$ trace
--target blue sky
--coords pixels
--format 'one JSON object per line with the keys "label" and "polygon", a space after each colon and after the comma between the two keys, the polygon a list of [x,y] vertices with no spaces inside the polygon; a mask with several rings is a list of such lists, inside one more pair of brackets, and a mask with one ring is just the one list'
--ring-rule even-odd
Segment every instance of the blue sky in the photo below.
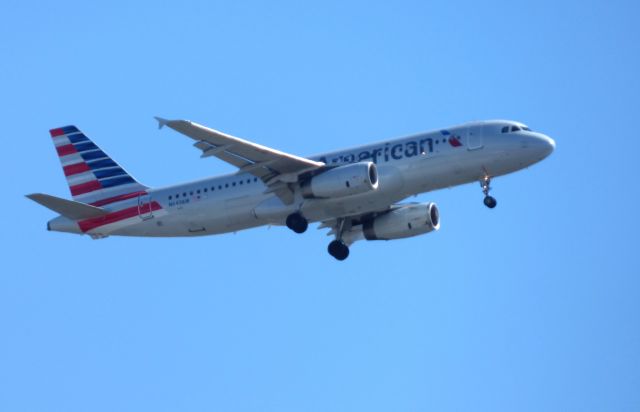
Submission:
{"label": "blue sky", "polygon": [[[0,156],[5,171],[0,289],[0,411],[138,411],[211,410],[244,411],[567,411],[636,411],[640,409],[640,309],[637,136],[640,54],[637,3],[629,1],[443,2],[107,2],[3,2],[0,6],[0,100],[5,144]],[[188,119],[292,153],[305,155],[479,119],[504,118],[518,120],[557,139],[557,151],[540,165],[493,181],[498,208],[486,210],[477,184],[420,195],[418,201],[436,201],[441,209],[441,231],[403,241],[356,243],[348,260],[339,264],[326,254],[327,236],[313,229],[301,237],[281,228],[262,228],[222,236],[188,239],[90,238],[47,232],[44,225],[54,214],[22,197],[30,192],[70,196],[47,132],[50,128],[74,123],[146,185],[164,185],[234,170],[218,160],[201,159],[189,140],[173,132],[156,130],[152,115]]]}

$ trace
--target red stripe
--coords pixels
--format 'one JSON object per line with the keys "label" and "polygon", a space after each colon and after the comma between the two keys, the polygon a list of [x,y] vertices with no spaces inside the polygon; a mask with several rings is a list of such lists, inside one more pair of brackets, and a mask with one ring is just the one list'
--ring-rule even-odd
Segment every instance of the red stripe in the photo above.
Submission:
{"label": "red stripe", "polygon": [[98,207],[102,206],[120,201],[136,197],[140,195],[146,194],[146,192],[144,191],[138,191],[136,192],[128,193],[96,201],[90,205]]}
{"label": "red stripe", "polygon": [[78,222],[80,229],[85,232],[97,227],[112,223],[129,218],[133,217],[138,215],[138,206],[132,207],[108,214],[102,217],[89,219]]}
{"label": "red stripe", "polygon": [[90,170],[89,166],[85,163],[84,162],[80,163],[77,163],[72,165],[64,166],[63,168],[65,176],[75,175],[76,174],[88,171]]}
{"label": "red stripe", "polygon": [[101,189],[103,188],[98,180],[95,180],[73,186],[69,187],[73,196],[75,196]]}
{"label": "red stripe", "polygon": [[[101,217],[88,219],[78,222],[80,228],[84,233],[95,228],[137,216],[139,213],[138,205],[117,211],[113,212]],[[150,204],[151,211],[156,211],[162,208],[157,202],[153,201]],[[149,207],[148,203],[140,206],[140,210],[147,212]]]}
{"label": "red stripe", "polygon": [[63,135],[65,134],[62,128],[58,128],[54,129],[52,129],[51,128],[50,133],[52,137]]}
{"label": "red stripe", "polygon": [[57,151],[59,156],[63,156],[75,153],[77,153],[77,151],[73,145],[69,143],[69,145],[60,146],[56,148]]}

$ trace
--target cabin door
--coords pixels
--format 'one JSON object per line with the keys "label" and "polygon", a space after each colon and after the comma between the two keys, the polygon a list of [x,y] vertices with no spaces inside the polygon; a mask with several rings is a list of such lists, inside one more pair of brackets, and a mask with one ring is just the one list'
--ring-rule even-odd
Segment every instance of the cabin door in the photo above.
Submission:
{"label": "cabin door", "polygon": [[153,213],[151,205],[151,199],[150,195],[145,193],[138,196],[138,209],[139,215],[141,219],[145,220],[149,219],[153,217]]}
{"label": "cabin door", "polygon": [[483,125],[475,125],[467,128],[467,146],[468,150],[477,150],[483,147]]}

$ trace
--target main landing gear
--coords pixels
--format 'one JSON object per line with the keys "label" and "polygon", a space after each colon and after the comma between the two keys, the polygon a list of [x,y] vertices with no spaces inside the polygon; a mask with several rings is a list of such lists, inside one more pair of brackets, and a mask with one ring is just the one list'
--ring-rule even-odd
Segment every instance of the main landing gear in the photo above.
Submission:
{"label": "main landing gear", "polygon": [[328,251],[331,256],[340,261],[345,260],[349,255],[349,247],[341,240],[333,240],[328,246]]}
{"label": "main landing gear", "polygon": [[296,213],[291,214],[287,217],[286,222],[286,226],[290,229],[296,233],[300,234],[305,232],[308,227],[308,223],[307,219],[302,216],[301,214],[296,212]]}
{"label": "main landing gear", "polygon": [[[331,242],[328,246],[328,251],[331,256],[340,261],[345,260],[349,255],[349,248],[342,239],[343,234],[345,229],[346,219],[342,218],[338,220],[338,223],[336,229],[336,239]],[[298,212],[289,215],[286,219],[286,226],[296,233],[304,233],[308,227],[308,220]]]}
{"label": "main landing gear", "polygon": [[485,196],[483,201],[486,207],[491,209],[496,208],[497,202],[495,198],[489,195],[489,192],[491,189],[490,185],[491,177],[485,174],[485,175],[480,182],[483,192]]}
{"label": "main landing gear", "polygon": [[338,223],[336,233],[336,239],[331,242],[328,246],[328,253],[336,259],[342,261],[346,259],[349,255],[349,247],[343,242],[342,238],[343,232],[344,234],[346,219],[342,218],[338,219]]}

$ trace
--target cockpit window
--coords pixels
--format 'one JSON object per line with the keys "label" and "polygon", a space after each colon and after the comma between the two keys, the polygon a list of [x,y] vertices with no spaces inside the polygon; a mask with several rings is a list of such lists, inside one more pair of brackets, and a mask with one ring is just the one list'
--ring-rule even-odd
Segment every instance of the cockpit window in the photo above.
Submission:
{"label": "cockpit window", "polygon": [[503,133],[507,133],[521,131],[527,131],[531,132],[532,131],[528,126],[524,125],[508,125],[503,127],[502,126],[501,132]]}

